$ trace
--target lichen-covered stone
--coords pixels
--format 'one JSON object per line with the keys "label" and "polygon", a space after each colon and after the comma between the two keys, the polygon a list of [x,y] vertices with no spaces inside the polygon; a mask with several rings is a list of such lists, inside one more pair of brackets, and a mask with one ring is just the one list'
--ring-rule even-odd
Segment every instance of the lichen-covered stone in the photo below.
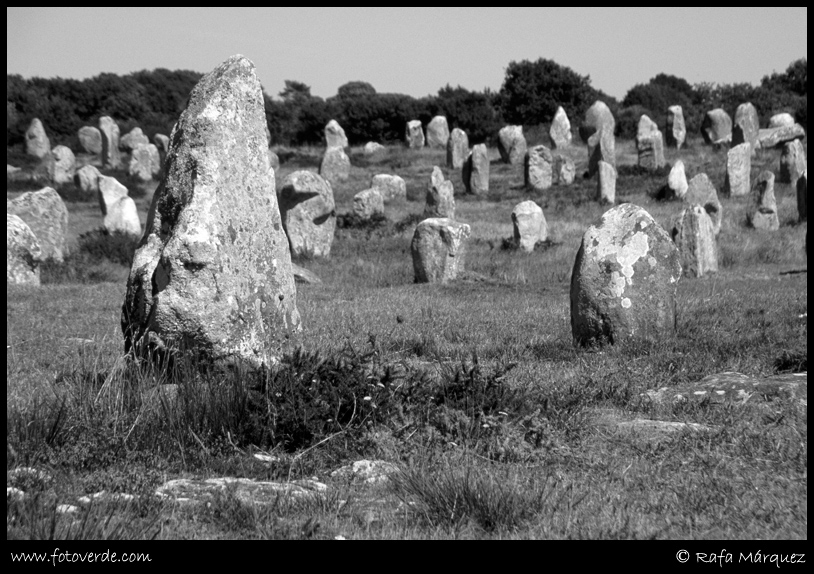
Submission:
{"label": "lichen-covered stone", "polygon": [[804,147],[800,140],[795,139],[784,144],[781,154],[780,161],[780,167],[778,177],[779,183],[788,183],[796,187],[797,180],[800,176],[807,168],[807,160]]}
{"label": "lichen-covered stone", "polygon": [[719,144],[730,140],[732,132],[732,120],[728,113],[720,107],[707,112],[702,123],[701,131],[705,143],[710,144]]}
{"label": "lichen-covered stone", "polygon": [[597,100],[586,112],[582,123],[578,130],[581,138],[584,143],[588,143],[589,139],[602,127],[606,127],[610,134],[613,134],[615,129],[615,120],[609,108],[604,102]]}
{"label": "lichen-covered stone", "polygon": [[639,122],[636,139],[638,158],[638,165],[649,170],[654,170],[665,166],[663,136],[656,123],[651,120],[647,115],[642,115]]}
{"label": "lichen-covered stone", "polygon": [[33,118],[25,134],[26,154],[42,159],[51,152],[50,141],[46,134],[43,124],[39,118]]}
{"label": "lichen-covered stone", "polygon": [[600,162],[605,162],[616,168],[615,145],[615,138],[610,128],[602,126],[587,141],[589,161],[588,168],[588,176],[591,177],[597,173]]}
{"label": "lichen-covered stone", "polygon": [[91,126],[84,126],[78,130],[78,137],[80,145],[85,152],[91,154],[100,154],[102,151],[102,135],[98,128]]}
{"label": "lichen-covered stone", "polygon": [[448,168],[458,169],[462,168],[469,154],[469,142],[467,134],[461,128],[454,128],[451,133],[447,143],[447,149],[446,164]]}
{"label": "lichen-covered stone", "polygon": [[751,102],[747,102],[739,105],[736,111],[733,123],[731,145],[736,146],[745,143],[749,143],[751,147],[751,154],[754,155],[756,150],[759,145],[758,139],[759,121],[757,110]]}
{"label": "lichen-covered stone", "polygon": [[103,116],[99,118],[99,129],[102,136],[102,162],[105,167],[110,168],[118,168],[121,164],[121,158],[119,149],[120,129],[117,123],[110,116]]}
{"label": "lichen-covered stone", "polygon": [[668,106],[666,132],[666,140],[667,145],[680,149],[686,139],[686,127],[682,107],[679,105]]}
{"label": "lichen-covered stone", "polygon": [[131,131],[121,137],[119,144],[120,149],[130,152],[134,150],[140,145],[144,145],[149,144],[149,138],[145,135],[140,127],[134,127]]}
{"label": "lichen-covered stone", "polygon": [[602,204],[609,204],[613,205],[615,202],[616,182],[617,176],[616,168],[612,165],[604,161],[600,161],[598,166],[597,189],[597,200]]}
{"label": "lichen-covered stone", "polygon": [[327,148],[331,148],[335,147],[344,148],[348,147],[348,140],[344,130],[340,124],[335,119],[331,119],[325,127],[324,130],[324,134]]}
{"label": "lichen-covered stone", "polygon": [[175,344],[193,354],[218,363],[239,364],[253,367],[275,362],[284,340],[300,327],[288,242],[283,232],[274,189],[274,179],[268,163],[263,96],[253,63],[237,54],[200,79],[173,130],[162,179],[149,211],[146,232],[135,255],[122,314],[122,326],[128,346],[136,342],[138,348],[159,351]]}
{"label": "lichen-covered stone", "polygon": [[697,204],[702,205],[709,216],[713,224],[713,229],[716,236],[718,235],[721,229],[722,219],[722,205],[718,197],[717,190],[706,174],[702,173],[692,178],[689,183],[687,191],[683,199],[685,204],[690,205]]}
{"label": "lichen-covered stone", "polygon": [[154,144],[145,144],[141,143],[136,145],[132,152],[130,161],[128,167],[128,174],[133,177],[145,182],[152,180],[160,174],[161,165],[158,149]]}
{"label": "lichen-covered stone", "polygon": [[748,195],[750,188],[751,156],[751,145],[748,143],[742,143],[730,149],[727,153],[727,162],[724,192],[731,196],[739,196]]}
{"label": "lichen-covered stone", "polygon": [[465,264],[466,242],[470,234],[470,226],[447,218],[430,218],[422,221],[416,228],[411,245],[411,249],[416,283],[432,283],[436,282],[445,283],[456,278],[464,270]]}
{"label": "lichen-covered stone", "polygon": [[26,192],[11,200],[7,200],[7,213],[15,215],[22,219],[35,235],[39,244],[41,259],[51,259],[62,262],[66,253],[66,237],[68,230],[69,217],[67,208],[58,193],[52,187],[46,187],[38,191]]}
{"label": "lichen-covered stone", "polygon": [[60,185],[71,182],[74,177],[76,169],[76,159],[74,154],[71,149],[66,146],[58,145],[51,152],[53,159],[48,165],[49,179],[56,185]]}
{"label": "lichen-covered stone", "polygon": [[522,250],[526,252],[532,252],[537,242],[547,240],[547,223],[544,216],[542,208],[533,201],[527,200],[516,205],[511,215],[513,227],[513,238],[516,245]]}
{"label": "lichen-covered stone", "polygon": [[368,156],[370,156],[378,154],[382,154],[386,153],[387,149],[386,147],[379,143],[370,141],[365,144],[363,148],[363,153]]}
{"label": "lichen-covered stone", "polygon": [[347,181],[350,173],[350,160],[342,147],[331,147],[326,149],[321,162],[319,170],[319,174],[333,185],[342,182]]}
{"label": "lichen-covered stone", "polygon": [[77,170],[74,179],[75,185],[84,192],[96,196],[99,190],[99,177],[102,175],[96,167],[88,164]]}
{"label": "lichen-covered stone", "polygon": [[794,126],[795,122],[794,117],[790,113],[785,112],[781,113],[775,114],[769,120],[768,128],[774,128]]}
{"label": "lichen-covered stone", "polygon": [[631,340],[659,341],[674,336],[676,323],[676,288],[682,272],[677,248],[666,231],[642,208],[628,203],[609,210],[585,232],[572,272],[570,300],[572,333],[576,344],[615,343]]}
{"label": "lichen-covered stone", "polygon": [[472,149],[462,169],[462,177],[467,193],[471,193],[477,195],[486,195],[489,191],[489,175],[490,165],[487,148],[485,144],[477,144]]}
{"label": "lichen-covered stone", "polygon": [[7,285],[17,284],[40,285],[40,272],[39,267],[41,260],[41,249],[36,236],[25,222],[16,215],[7,212]]}
{"label": "lichen-covered stone", "polygon": [[550,140],[554,148],[561,149],[569,146],[572,140],[571,124],[564,109],[559,106],[553,118],[549,131]]}
{"label": "lichen-covered stone", "polygon": [[684,276],[693,277],[700,277],[718,271],[717,244],[713,228],[712,221],[703,206],[695,204],[686,206],[675,220],[672,227],[671,234],[679,252],[679,259]]}
{"label": "lichen-covered stone", "polygon": [[382,196],[378,189],[371,188],[360,192],[354,196],[352,210],[354,214],[363,220],[369,220],[375,216],[384,214],[384,204]]}
{"label": "lichen-covered stone", "polygon": [[379,191],[385,203],[394,202],[401,202],[406,201],[406,183],[403,178],[397,175],[387,174],[377,174],[372,177],[370,187]]}
{"label": "lichen-covered stone", "polygon": [[678,159],[673,165],[668,176],[668,186],[674,198],[682,199],[686,195],[688,188],[688,182],[686,178],[685,167],[683,160]]}
{"label": "lichen-covered stone", "polygon": [[450,132],[446,118],[443,116],[434,116],[427,126],[426,137],[427,146],[433,148],[446,149],[447,144],[450,137]]}
{"label": "lichen-covered stone", "polygon": [[428,187],[426,197],[426,203],[423,215],[426,218],[445,218],[454,219],[455,213],[454,187],[451,181],[445,179],[442,171],[438,166],[434,166]]}
{"label": "lichen-covered stone", "polygon": [[100,175],[97,179],[98,196],[102,215],[106,216],[112,205],[116,203],[123,197],[128,196],[128,189],[112,176],[106,176]]}
{"label": "lichen-covered stone", "polygon": [[425,144],[425,139],[422,125],[420,120],[411,120],[407,122],[405,136],[405,140],[409,148],[423,148]]}
{"label": "lichen-covered stone", "polygon": [[103,219],[104,228],[110,233],[119,232],[138,237],[142,237],[142,229],[136,205],[133,199],[128,196],[123,196],[109,206],[107,211]]}
{"label": "lichen-covered stone", "polygon": [[289,240],[292,254],[297,257],[329,257],[336,227],[336,217],[334,197],[331,184],[319,175],[309,171],[301,170],[289,174],[284,181],[278,195],[278,199],[284,227]]}
{"label": "lichen-covered stone", "polygon": [[550,150],[543,145],[539,145],[532,148],[527,151],[524,161],[524,182],[526,187],[535,190],[544,190],[550,188],[553,182],[553,165],[554,159]]}
{"label": "lichen-covered stone", "polygon": [[527,144],[523,132],[522,126],[518,125],[508,125],[500,129],[498,140],[498,150],[503,162],[512,165],[520,165],[523,163],[527,149]]}
{"label": "lichen-covered stone", "polygon": [[575,165],[573,161],[570,157],[561,155],[555,155],[554,158],[553,175],[554,183],[566,185],[571,185],[574,181],[576,173]]}
{"label": "lichen-covered stone", "polygon": [[774,191],[774,187],[775,175],[770,171],[762,171],[756,180],[752,190],[751,204],[747,212],[747,223],[756,229],[775,231],[779,230],[779,220],[777,210],[777,204]]}

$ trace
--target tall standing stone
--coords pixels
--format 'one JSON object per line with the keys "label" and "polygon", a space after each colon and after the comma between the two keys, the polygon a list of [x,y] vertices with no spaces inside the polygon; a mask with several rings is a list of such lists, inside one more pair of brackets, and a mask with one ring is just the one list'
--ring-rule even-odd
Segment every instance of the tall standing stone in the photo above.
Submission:
{"label": "tall standing stone", "polygon": [[796,187],[797,195],[798,219],[801,222],[807,221],[807,170],[805,170],[797,181]]}
{"label": "tall standing stone", "polygon": [[727,153],[727,161],[725,183],[725,193],[731,196],[743,196],[749,194],[750,184],[751,158],[751,145],[748,143],[742,143],[730,149]]}
{"label": "tall standing stone", "polygon": [[160,163],[160,156],[157,147],[153,144],[143,144],[139,144],[133,149],[128,167],[128,174],[133,177],[145,182],[150,181],[159,175],[161,166]]}
{"label": "tall standing stone", "polygon": [[569,157],[561,155],[555,155],[554,157],[553,178],[555,183],[567,185],[571,185],[574,181],[576,172],[573,160]]}
{"label": "tall standing stone", "polygon": [[34,118],[25,132],[26,154],[42,159],[51,152],[50,141],[46,134],[43,124],[39,118]]}
{"label": "tall standing stone", "polygon": [[702,205],[693,204],[685,207],[675,221],[671,233],[679,253],[679,259],[684,276],[693,277],[701,277],[709,273],[718,271],[717,244],[713,227],[712,221]]}
{"label": "tall standing stone", "polygon": [[586,112],[582,123],[579,129],[580,136],[584,143],[588,143],[591,136],[604,127],[613,135],[615,128],[615,120],[609,108],[604,102],[597,100]]}
{"label": "tall standing stone", "polygon": [[524,162],[524,182],[526,187],[535,190],[544,190],[550,188],[553,182],[553,167],[554,159],[550,150],[543,145],[539,145],[527,150]]}
{"label": "tall standing stone", "polygon": [[526,252],[532,252],[537,242],[547,240],[547,223],[544,216],[542,208],[533,201],[527,200],[516,205],[511,215],[513,227],[513,236],[515,244],[522,250]]}
{"label": "tall standing stone", "polygon": [[751,146],[751,153],[753,156],[759,144],[758,140],[759,120],[757,111],[754,105],[750,101],[739,105],[736,111],[733,123],[732,132],[732,145],[733,147],[748,142]]}
{"label": "tall standing stone", "polygon": [[608,126],[601,126],[599,130],[589,137],[587,143],[589,160],[588,169],[588,176],[591,177],[596,174],[600,162],[604,162],[616,167],[615,148],[615,138],[612,132]]}
{"label": "tall standing stone", "polygon": [[201,78],[191,93],[186,107],[173,130],[164,176],[151,205],[147,229],[134,258],[122,314],[122,325],[128,347],[134,343],[159,351],[172,344],[183,345],[184,349],[213,361],[258,366],[275,362],[284,339],[300,328],[288,243],[283,232],[268,161],[263,96],[253,63],[238,54]]}
{"label": "tall standing stone", "polygon": [[61,185],[72,181],[76,171],[76,159],[74,154],[71,149],[66,146],[58,145],[52,151],[53,161],[48,164],[49,179],[56,185]]}
{"label": "tall standing stone", "polygon": [[730,141],[732,132],[732,120],[728,113],[720,107],[707,112],[702,123],[701,130],[704,141],[708,144],[718,144]]}
{"label": "tall standing stone", "polygon": [[549,134],[553,147],[557,149],[561,149],[569,146],[572,140],[572,136],[571,125],[566,113],[562,106],[559,106],[554,116],[549,130]]}
{"label": "tall standing stone", "polygon": [[405,137],[405,140],[409,148],[423,148],[425,144],[424,134],[420,120],[411,120],[407,122]]}
{"label": "tall standing stone", "polygon": [[36,237],[40,246],[42,259],[52,259],[61,263],[66,253],[66,237],[68,230],[69,214],[64,202],[56,191],[50,187],[46,187],[38,191],[24,193],[12,200],[7,200],[7,213],[17,215],[27,224]]}
{"label": "tall standing stone", "polygon": [[668,106],[666,132],[667,145],[680,149],[684,143],[686,138],[686,127],[682,107],[679,105]]}
{"label": "tall standing stone", "polygon": [[283,225],[290,243],[291,253],[297,257],[320,257],[325,258],[330,255],[336,224],[335,202],[331,184],[319,175],[309,171],[302,170],[291,173],[285,178],[278,196]]}
{"label": "tall standing stone", "polygon": [[447,149],[446,164],[448,168],[461,169],[463,166],[469,153],[469,143],[467,134],[459,128],[454,128],[451,133],[447,143]]}
{"label": "tall standing stone", "polygon": [[324,134],[327,148],[331,148],[335,147],[344,148],[348,147],[348,140],[344,130],[340,124],[332,118],[325,127],[324,130]]}
{"label": "tall standing stone", "polygon": [[500,129],[498,140],[498,150],[503,162],[512,165],[520,165],[524,160],[527,149],[527,146],[521,125],[508,125]]}
{"label": "tall standing stone", "polygon": [[781,154],[780,161],[780,165],[778,181],[781,183],[788,183],[796,187],[797,180],[803,172],[807,170],[807,160],[804,147],[800,140],[795,139],[784,144]]}
{"label": "tall standing stone", "polygon": [[120,130],[118,124],[110,116],[103,116],[99,118],[99,127],[102,137],[102,162],[104,167],[117,169],[121,164],[119,148],[119,142]]}
{"label": "tall standing stone", "polygon": [[668,176],[668,186],[674,198],[683,199],[688,190],[688,182],[686,178],[685,167],[683,160],[678,159],[673,165]]}
{"label": "tall standing stone", "polygon": [[98,128],[91,126],[84,126],[78,130],[78,137],[80,145],[85,152],[91,154],[100,154],[102,151],[102,135]]}
{"label": "tall standing stone", "polygon": [[674,336],[676,324],[676,288],[682,272],[677,248],[667,232],[642,208],[628,203],[609,210],[585,232],[572,272],[570,299],[572,332],[575,342],[581,345],[605,342],[616,343],[631,340],[660,341]]}
{"label": "tall standing stone", "polygon": [[471,231],[469,225],[461,223],[445,218],[428,218],[419,223],[415,231],[411,244],[411,251],[416,283],[444,283],[457,278],[458,274],[464,271],[465,265],[466,243]]}
{"label": "tall standing stone", "polygon": [[467,193],[472,193],[476,195],[486,195],[489,191],[489,175],[490,165],[487,148],[485,144],[477,144],[472,149],[462,169],[462,177]]}
{"label": "tall standing stone", "polygon": [[709,179],[705,173],[700,173],[691,179],[687,187],[687,192],[684,196],[684,202],[688,205],[698,204],[703,207],[712,222],[712,228],[717,236],[721,231],[721,223],[723,219],[723,207],[718,197],[718,191]]}
{"label": "tall standing stone", "polygon": [[656,123],[650,119],[647,115],[642,115],[639,121],[638,126],[636,140],[638,155],[638,165],[649,170],[654,170],[665,166],[664,153],[663,136]]}
{"label": "tall standing stone", "polygon": [[446,117],[442,116],[434,116],[427,126],[426,140],[429,147],[434,148],[446,149],[450,137],[450,133]]}
{"label": "tall standing stone", "polygon": [[434,166],[427,192],[425,209],[423,214],[425,218],[445,218],[454,219],[455,208],[454,189],[452,182],[444,179],[443,173],[439,167]]}
{"label": "tall standing stone", "polygon": [[615,197],[617,173],[614,166],[604,161],[600,161],[598,166],[597,189],[597,199],[600,204],[609,204],[613,205],[615,202]]}
{"label": "tall standing stone", "polygon": [[775,231],[779,229],[779,220],[777,210],[777,205],[774,190],[775,175],[770,171],[762,171],[756,180],[752,190],[751,204],[747,213],[747,223],[755,229],[761,229],[771,231]]}
{"label": "tall standing stone", "polygon": [[406,183],[403,178],[397,175],[387,174],[377,174],[372,177],[370,187],[379,191],[385,203],[393,202],[406,201]]}
{"label": "tall standing stone", "polygon": [[349,158],[342,147],[328,147],[325,152],[322,159],[319,170],[319,174],[333,185],[337,183],[347,181],[350,171],[350,162]]}
{"label": "tall standing stone", "polygon": [[7,285],[17,284],[40,285],[40,271],[39,266],[42,260],[40,246],[37,238],[27,224],[17,215],[7,213]]}
{"label": "tall standing stone", "polygon": [[130,152],[134,150],[140,145],[144,145],[149,144],[149,138],[145,135],[140,127],[134,127],[132,130],[120,138],[119,147],[124,150]]}

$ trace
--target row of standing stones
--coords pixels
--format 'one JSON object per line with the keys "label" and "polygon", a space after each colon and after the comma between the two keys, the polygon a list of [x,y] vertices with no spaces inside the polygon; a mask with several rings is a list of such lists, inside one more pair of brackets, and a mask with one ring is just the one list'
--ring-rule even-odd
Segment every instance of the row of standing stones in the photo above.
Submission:
{"label": "row of standing stones", "polygon": [[[327,150],[319,174],[308,171],[292,172],[275,193],[273,155],[269,154],[261,91],[252,62],[235,55],[199,81],[171,135],[161,180],[150,207],[145,231],[131,267],[121,320],[126,350],[158,355],[180,344],[214,360],[260,366],[274,363],[284,341],[301,329],[290,254],[328,257],[337,220],[331,182],[349,163],[342,158],[347,142],[341,127],[333,119],[326,127]],[[715,235],[720,231],[721,206],[714,186],[703,173],[687,183],[678,161],[667,182],[685,205],[667,233],[643,208],[625,203],[609,210],[585,232],[573,269],[571,288],[571,330],[576,343],[615,342],[633,338],[658,339],[675,333],[675,292],[680,276],[699,276],[717,269]],[[68,213],[55,190],[48,188],[8,201],[7,244],[8,282],[36,282],[36,261],[46,257],[61,258]],[[454,280],[464,268],[469,225],[455,220],[453,187],[437,166],[431,175],[423,221],[416,227],[411,246],[416,283]],[[520,125],[501,129],[499,150],[504,161],[524,164],[527,184],[535,188],[573,179],[573,165],[552,155],[543,145],[527,150]],[[589,109],[579,134],[589,147],[589,172],[598,175],[600,198],[613,204],[612,190],[616,178],[612,114],[600,101]],[[482,145],[469,151],[465,133],[455,129],[442,144],[444,137],[428,137],[433,145],[447,145],[449,162],[460,167],[472,194],[488,190],[488,158]],[[383,202],[404,199],[407,187],[399,175],[374,175],[370,188],[354,197],[354,214],[363,218],[383,212]],[[539,241],[545,241],[547,225],[541,208],[532,201],[523,201],[512,212],[515,242],[527,252]],[[660,131],[643,115],[637,139],[641,162],[657,167],[661,156]],[[771,212],[773,175],[770,171],[757,179],[753,225]],[[111,213],[127,194],[106,194],[106,176],[96,175],[103,212]],[[801,219],[805,219],[806,169],[796,175]],[[565,113],[560,110],[557,132],[561,147],[568,145]],[[421,130],[420,122],[407,128],[408,136]],[[674,126],[681,111],[670,108]],[[378,153],[370,143],[365,152]]]}

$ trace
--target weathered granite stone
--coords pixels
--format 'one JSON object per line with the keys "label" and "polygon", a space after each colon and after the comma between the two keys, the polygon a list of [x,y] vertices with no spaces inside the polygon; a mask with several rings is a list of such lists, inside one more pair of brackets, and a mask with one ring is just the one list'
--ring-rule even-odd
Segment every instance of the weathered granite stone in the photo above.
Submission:
{"label": "weathered granite stone", "polygon": [[805,129],[799,124],[795,123],[794,125],[759,130],[758,135],[758,139],[760,146],[764,149],[774,148],[796,139],[801,139],[805,137]]}
{"label": "weathered granite stone", "polygon": [[788,183],[796,187],[797,180],[800,176],[807,168],[807,160],[804,147],[800,140],[795,139],[784,144],[780,159],[780,165],[778,181],[781,183]]}
{"label": "weathered granite stone", "polygon": [[130,152],[136,149],[137,146],[149,144],[149,138],[145,135],[140,127],[134,127],[131,131],[121,137],[119,144],[120,149]]}
{"label": "weathered granite stone", "polygon": [[554,159],[550,150],[542,144],[529,149],[526,153],[524,161],[524,178],[525,186],[534,190],[544,190],[550,188],[553,182],[553,165]]}
{"label": "weathered granite stone", "polygon": [[732,120],[728,113],[720,107],[707,112],[702,123],[701,131],[704,141],[708,144],[719,144],[730,140],[732,131]]}
{"label": "weathered granite stone", "polygon": [[210,505],[228,492],[243,504],[249,507],[276,507],[283,500],[306,500],[317,501],[321,499],[328,486],[312,479],[305,479],[288,482],[260,481],[247,478],[220,477],[204,479],[176,479],[165,482],[155,492],[156,497],[182,505]]}
{"label": "weathered granite stone", "polygon": [[448,141],[450,137],[450,131],[447,122],[446,117],[442,116],[434,116],[427,126],[426,134],[427,146],[434,148],[446,149]]}
{"label": "weathered granite stone", "polygon": [[353,199],[353,205],[352,210],[354,214],[363,220],[369,220],[375,216],[384,214],[384,204],[382,196],[378,189],[371,188],[360,192],[355,195]]}
{"label": "weathered granite stone", "polygon": [[84,126],[78,130],[78,137],[80,145],[85,152],[91,154],[100,154],[102,151],[102,135],[98,128],[91,126]]}
{"label": "weathered granite stone", "polygon": [[669,404],[692,401],[704,401],[716,404],[728,403],[742,405],[752,404],[772,401],[779,398],[791,399],[807,407],[807,372],[786,374],[755,378],[736,372],[724,372],[704,377],[699,381],[670,386],[648,391],[643,395],[656,404]]}
{"label": "weathered granite stone", "polygon": [[420,120],[411,120],[407,122],[405,137],[406,142],[409,148],[423,148],[425,144],[424,134]]}
{"label": "weathered granite stone", "polygon": [[102,216],[106,216],[110,208],[122,198],[128,196],[128,189],[112,176],[100,176],[97,179],[98,194]]}
{"label": "weathered granite stone", "polygon": [[426,196],[426,204],[423,214],[425,218],[445,218],[454,219],[455,208],[454,189],[452,182],[444,179],[443,173],[438,166],[434,166]]}
{"label": "weathered granite stone", "polygon": [[174,344],[211,362],[256,366],[275,363],[283,341],[300,328],[288,243],[282,229],[267,152],[263,96],[253,63],[237,54],[200,79],[173,130],[162,179],[151,206],[146,229],[131,269],[121,318],[127,346],[158,352]]}
{"label": "weathered granite stone", "polygon": [[160,162],[160,156],[157,147],[153,144],[145,144],[141,143],[136,145],[132,152],[130,161],[128,167],[128,174],[133,177],[145,182],[150,181],[160,174],[161,165]]}
{"label": "weathered granite stone", "polygon": [[43,124],[39,118],[34,118],[31,122],[25,133],[26,154],[42,159],[51,152],[50,141],[46,134]]}
{"label": "weathered granite stone", "polygon": [[296,282],[310,284],[319,284],[323,282],[315,273],[292,262],[291,267]]}
{"label": "weathered granite stone", "polygon": [[153,142],[156,147],[159,151],[165,153],[169,150],[169,137],[164,134],[156,133],[153,138]]}
{"label": "weathered granite stone", "polygon": [[102,162],[104,167],[117,169],[121,164],[121,159],[119,149],[119,142],[120,130],[118,124],[110,116],[103,116],[99,118],[99,127],[102,137]]}
{"label": "weathered granite stone", "polygon": [[554,157],[553,178],[555,183],[567,185],[571,185],[574,181],[576,172],[573,160],[569,156],[555,155]]}
{"label": "weathered granite stone", "polygon": [[522,126],[516,125],[508,125],[500,129],[498,140],[498,150],[503,162],[512,165],[520,165],[523,163],[527,149],[527,145],[523,133]]}
{"label": "weathered granite stone", "polygon": [[371,142],[367,142],[363,148],[363,153],[368,156],[378,154],[382,154],[386,153],[387,148],[378,142]]}
{"label": "weathered granite stone", "polygon": [[119,232],[138,237],[142,236],[142,229],[136,205],[133,199],[128,196],[123,196],[109,206],[103,220],[104,228],[110,233]]}
{"label": "weathered granite stone", "polygon": [[784,113],[779,113],[772,116],[769,121],[768,128],[790,127],[794,126],[795,122],[794,117],[790,113],[782,112]]}
{"label": "weathered granite stone", "polygon": [[597,100],[586,112],[582,124],[579,129],[580,136],[584,143],[588,143],[589,139],[602,127],[606,127],[607,130],[612,136],[615,130],[615,120],[609,108],[604,102]]}
{"label": "weathered granite stone", "polygon": [[798,217],[800,222],[807,221],[807,170],[805,170],[797,181],[796,189],[797,193],[797,197]]}
{"label": "weathered granite stone", "polygon": [[757,229],[761,229],[771,231],[777,231],[779,228],[779,220],[777,210],[777,204],[774,191],[774,185],[775,175],[770,171],[762,171],[756,180],[752,189],[751,204],[747,213],[747,224]]}
{"label": "weathered granite stone", "polygon": [[406,201],[406,183],[403,178],[397,175],[385,174],[377,174],[372,177],[370,187],[379,191],[385,203],[394,202],[401,202]]}
{"label": "weathered granite stone", "polygon": [[329,257],[336,226],[335,202],[331,184],[319,175],[309,171],[297,171],[288,175],[284,181],[278,196],[283,225],[289,240],[292,254],[297,257]]}
{"label": "weathered granite stone", "polygon": [[98,180],[101,174],[96,167],[88,164],[77,170],[74,179],[75,185],[84,192],[96,196],[99,190],[99,184]]}
{"label": "weathered granite stone", "polygon": [[327,148],[333,148],[335,147],[344,148],[348,147],[348,140],[344,130],[340,124],[332,118],[325,127],[324,130],[324,134]]}
{"label": "weathered granite stone", "polygon": [[617,176],[616,168],[612,165],[604,161],[599,161],[597,183],[597,200],[602,204],[609,204],[613,205],[615,201],[616,182]]}
{"label": "weathered granite stone", "polygon": [[71,182],[74,177],[76,169],[76,159],[74,154],[71,149],[66,146],[60,145],[53,148],[52,153],[53,161],[48,163],[49,179],[56,185],[60,185]]}
{"label": "weathered granite stone", "polygon": [[447,143],[447,149],[446,164],[448,168],[458,169],[462,168],[469,154],[469,143],[467,134],[461,128],[454,128],[451,133]]}
{"label": "weathered granite stone", "polygon": [[688,189],[688,183],[686,178],[684,162],[678,158],[672,167],[668,177],[668,188],[672,191],[672,196],[679,199],[683,199]]}
{"label": "weathered granite stone", "polygon": [[741,196],[749,194],[750,184],[751,158],[751,145],[747,143],[742,143],[730,149],[727,153],[727,165],[724,190],[725,193],[731,196]]}
{"label": "weathered granite stone", "polygon": [[751,146],[751,154],[754,155],[756,150],[759,145],[758,139],[759,121],[757,110],[751,102],[747,102],[739,105],[736,111],[733,123],[732,132],[732,145],[733,147],[748,142]]}
{"label": "weathered granite stone", "polygon": [[572,140],[571,124],[564,109],[560,105],[554,116],[549,130],[549,134],[553,148],[561,149],[569,146]]}
{"label": "weathered granite stone", "polygon": [[695,204],[685,207],[673,223],[671,234],[679,253],[679,259],[684,275],[690,277],[700,277],[718,271],[717,250],[717,244],[712,221],[703,206]]}
{"label": "weathered granite stone", "polygon": [[476,195],[484,195],[488,193],[489,189],[489,173],[490,165],[487,148],[485,144],[478,144],[473,147],[462,169],[462,177],[467,193],[472,193]]}
{"label": "weathered granite stone", "polygon": [[40,273],[39,266],[41,262],[41,249],[36,236],[22,219],[16,215],[7,212],[7,285],[17,284],[40,285]]}
{"label": "weathered granite stone", "polygon": [[436,282],[445,283],[455,279],[459,273],[464,272],[465,264],[466,242],[470,234],[470,226],[447,218],[428,218],[418,224],[412,240],[411,247],[415,279],[415,283],[431,283]]}
{"label": "weathered granite stone", "polygon": [[686,127],[682,107],[679,105],[668,106],[666,132],[666,140],[667,145],[680,149],[686,139]]}
{"label": "weathered granite stone", "polygon": [[603,161],[611,165],[616,168],[615,147],[615,138],[612,131],[605,127],[602,127],[589,138],[587,143],[589,160],[588,169],[588,176],[591,177],[597,172],[599,162]]}
{"label": "weathered granite stone", "polygon": [[392,463],[379,460],[360,460],[354,462],[350,465],[343,466],[331,473],[331,477],[336,480],[341,480],[353,484],[364,484],[371,485],[384,483],[388,481],[390,476],[398,472],[398,467]]}
{"label": "weathered granite stone", "polygon": [[67,208],[59,195],[53,188],[46,187],[38,191],[24,193],[12,200],[7,200],[7,213],[16,215],[24,221],[35,235],[40,246],[42,261],[49,258],[62,263],[66,252],[66,237],[68,230],[69,217]]}
{"label": "weathered granite stone", "polygon": [[716,236],[718,235],[721,229],[722,219],[722,206],[719,200],[716,188],[705,173],[701,173],[692,178],[689,183],[687,191],[683,199],[684,203],[688,205],[698,204],[703,206],[710,218],[713,224],[713,229]]}
{"label": "weathered granite stone", "polygon": [[331,147],[326,149],[321,162],[319,170],[319,174],[333,185],[342,182],[347,181],[350,171],[350,160],[342,147]]}
{"label": "weathered granite stone", "polygon": [[663,137],[656,123],[650,119],[647,115],[642,115],[639,122],[636,139],[638,158],[638,165],[649,170],[654,170],[665,166]]}
{"label": "weathered granite stone", "polygon": [[511,215],[513,227],[513,238],[516,245],[522,250],[526,252],[532,252],[537,242],[547,240],[547,223],[544,216],[542,208],[533,201],[527,200],[516,205]]}
{"label": "weathered granite stone", "polygon": [[675,334],[676,318],[676,288],[682,272],[677,248],[666,231],[642,208],[628,203],[610,209],[585,232],[573,269],[571,284],[571,322],[573,338],[577,344],[614,343],[635,339],[656,341],[670,338]]}

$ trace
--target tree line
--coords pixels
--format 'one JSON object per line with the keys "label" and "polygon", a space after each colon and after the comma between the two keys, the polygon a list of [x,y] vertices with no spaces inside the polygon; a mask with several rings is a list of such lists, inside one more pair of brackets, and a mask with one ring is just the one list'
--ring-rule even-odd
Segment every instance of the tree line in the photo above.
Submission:
{"label": "tree line", "polygon": [[[324,124],[335,118],[345,129],[350,145],[361,145],[368,141],[391,142],[403,140],[406,121],[419,118],[425,126],[435,115],[445,115],[451,128],[458,127],[467,132],[471,143],[493,143],[499,129],[507,123],[546,128],[561,105],[576,129],[586,109],[597,99],[604,101],[617,118],[617,137],[634,138],[639,117],[645,113],[660,125],[665,126],[667,107],[678,104],[683,107],[688,133],[699,133],[705,112],[720,106],[732,116],[740,103],[752,101],[764,126],[775,113],[788,112],[807,129],[807,58],[792,62],[784,72],[765,75],[757,87],[750,84],[690,84],[684,79],[663,73],[630,89],[621,102],[590,85],[591,79],[543,57],[535,61],[510,61],[500,91],[477,91],[446,85],[434,95],[418,98],[403,94],[379,93],[366,81],[351,81],[339,87],[336,95],[324,99],[311,94],[309,85],[289,79],[276,99],[263,92],[266,117],[272,144],[289,145],[322,144]],[[158,69],[121,75],[106,73],[84,80],[24,78],[19,75],[7,75],[7,146],[22,145],[25,131],[33,118],[41,118],[53,145],[62,144],[78,150],[77,130],[84,125],[98,125],[98,118],[106,114],[117,120],[124,134],[137,125],[151,138],[156,133],[168,134],[186,104],[190,92],[203,74],[187,70]]]}

